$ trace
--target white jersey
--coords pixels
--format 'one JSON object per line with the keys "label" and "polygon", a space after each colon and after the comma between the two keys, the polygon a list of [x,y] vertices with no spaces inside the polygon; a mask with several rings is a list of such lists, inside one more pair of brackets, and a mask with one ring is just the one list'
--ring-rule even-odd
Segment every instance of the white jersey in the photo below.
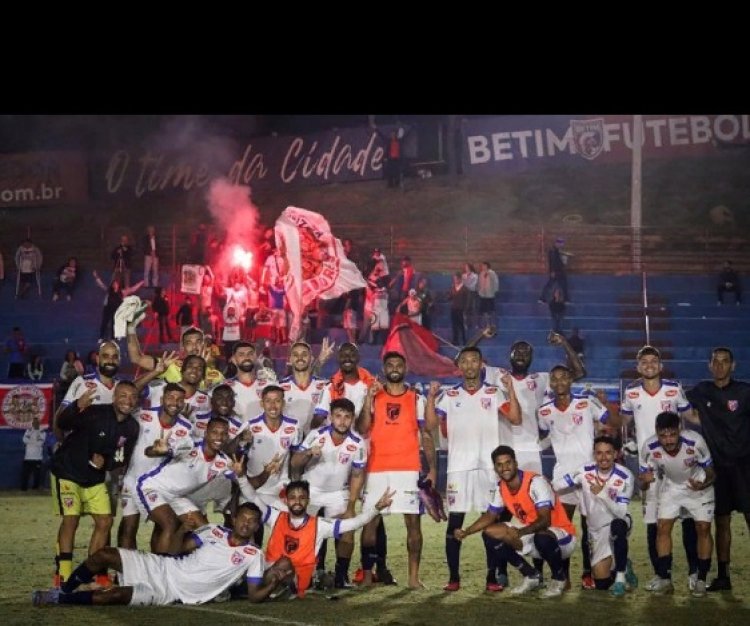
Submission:
{"label": "white jersey", "polygon": [[311,488],[324,492],[334,492],[348,489],[351,468],[364,469],[367,463],[367,446],[364,440],[350,432],[338,446],[333,440],[333,430],[330,425],[310,432],[301,445],[298,450],[305,451],[317,446],[321,448],[321,457],[309,459],[303,478],[309,482]]}
{"label": "white jersey", "polygon": [[[184,407],[182,412],[182,416],[189,421],[194,424],[196,420],[210,414],[211,410],[209,396],[204,392],[197,390],[191,395],[185,397]],[[167,381],[162,379],[153,381],[143,389],[141,396],[141,404],[143,409],[151,409],[160,407]],[[202,439],[201,435],[196,439]]]}
{"label": "white jersey", "polygon": [[284,460],[281,471],[270,476],[264,485],[258,488],[257,492],[262,495],[278,496],[284,486],[288,481],[290,453],[297,449],[302,442],[303,436],[297,421],[286,416],[282,416],[280,425],[275,431],[270,429],[265,419],[265,415],[261,415],[249,421],[247,425],[253,435],[253,442],[248,452],[247,475],[253,477],[262,473],[265,465],[269,463],[275,455],[280,454]]}
{"label": "white jersey", "polygon": [[230,386],[234,392],[235,396],[235,410],[240,420],[245,422],[255,418],[263,414],[263,410],[261,402],[261,396],[263,388],[269,384],[273,384],[272,381],[262,380],[256,377],[250,385],[242,382],[235,377],[231,377],[222,383]]}
{"label": "white jersey", "polygon": [[[555,503],[555,495],[549,483],[544,476],[536,475],[531,480],[529,484],[529,494],[536,509],[547,507],[552,508]],[[489,511],[498,514],[505,510],[505,505],[501,494],[501,490],[498,486],[494,491],[494,496],[488,508]],[[518,469],[519,478],[523,481],[523,471]]]}
{"label": "white jersey", "polygon": [[[552,398],[549,388],[549,373],[533,373],[519,379],[511,374],[511,378],[516,397],[519,403],[522,415],[522,425],[511,425],[514,451],[535,452],[540,452],[539,437],[539,427],[537,419],[537,410]],[[507,371],[501,368],[493,368],[487,367],[487,381],[492,376],[495,380],[494,384],[505,388],[500,379]]]}
{"label": "white jersey", "polygon": [[153,469],[140,476],[137,481],[137,495],[146,508],[150,510],[149,502],[157,501],[156,494],[151,498],[151,493],[160,494],[162,498],[168,500],[187,495],[204,485],[216,479],[232,479],[234,475],[229,458],[220,451],[211,459],[206,458],[204,451],[204,441],[196,444],[190,452],[179,458],[163,462]]}
{"label": "white jersey", "polygon": [[[209,601],[228,588],[243,575],[249,583],[262,585],[265,566],[265,559],[262,549],[250,543],[237,545],[232,545],[232,531],[219,525],[209,524],[198,529],[192,533],[192,537],[198,545],[197,549],[184,556],[176,557],[157,557],[163,565],[153,572],[149,570],[150,577],[159,577],[169,590],[169,596],[177,599],[184,604],[201,604]],[[126,582],[132,582],[126,569],[124,575]],[[125,559],[126,564],[131,561]]]}
{"label": "white jersey", "polygon": [[[634,478],[631,472],[624,466],[615,463],[609,474],[603,474],[597,470],[597,466],[593,463],[585,465],[570,473],[566,474],[552,483],[556,491],[560,491],[571,488],[580,489],[582,514],[586,515],[589,530],[594,530],[609,526],[614,519],[625,519],[634,487]],[[602,490],[597,494],[592,493],[591,486],[598,483],[603,485]]]}
{"label": "white jersey", "polygon": [[641,449],[640,472],[652,471],[664,480],[662,489],[668,488],[689,493],[696,493],[688,486],[688,480],[692,478],[702,481],[705,475],[699,476],[708,467],[712,465],[712,459],[705,440],[699,433],[689,430],[683,430],[680,434],[678,451],[673,455],[666,452],[659,442],[656,435],[648,438]]}
{"label": "white jersey", "polygon": [[[138,478],[147,473],[165,461],[185,455],[193,449],[193,442],[191,436],[192,426],[185,418],[178,416],[173,425],[165,429],[161,424],[159,417],[160,407],[150,410],[142,410],[135,418],[139,425],[139,433],[124,480],[134,489]],[[152,445],[156,439],[166,439],[169,451],[166,457],[146,457],[145,452],[146,448]]]}
{"label": "white jersey", "polygon": [[628,385],[625,391],[620,410],[623,415],[632,416],[634,420],[636,438],[639,450],[643,447],[646,440],[655,434],[655,422],[657,414],[667,411],[679,413],[690,409],[690,404],[680,383],[672,380],[661,379],[661,386],[657,392],[653,394],[649,393],[643,386],[643,380],[639,379]]}
{"label": "white jersey", "polygon": [[284,391],[285,402],[284,407],[284,413],[298,421],[300,427],[305,435],[309,432],[315,408],[320,402],[325,388],[328,384],[327,380],[313,376],[308,385],[303,389],[296,384],[293,375],[280,380],[279,385]]}
{"label": "white jersey", "polygon": [[113,400],[113,394],[114,388],[118,379],[110,386],[102,381],[97,373],[93,373],[77,377],[71,384],[67,391],[63,400],[60,405],[63,409],[78,399],[91,389],[96,389],[96,394],[94,395],[92,403],[97,405],[102,404],[111,404]]}
{"label": "white jersey", "polygon": [[556,459],[556,463],[553,473],[555,479],[572,472],[581,466],[593,462],[593,443],[596,436],[596,424],[605,424],[609,416],[607,409],[595,397],[571,394],[571,402],[565,410],[558,409],[553,400],[541,406],[537,412],[540,431],[549,433]]}
{"label": "white jersey", "polygon": [[469,392],[461,384],[445,390],[436,402],[436,414],[443,421],[448,441],[448,472],[468,471],[479,469],[494,471],[490,453],[500,444],[512,445],[512,435],[509,422],[500,412],[509,410],[509,399],[500,387],[483,384],[475,392]]}
{"label": "white jersey", "polygon": [[[364,405],[367,394],[368,386],[363,380],[359,379],[353,383],[344,382],[344,392],[342,397],[349,399],[355,406],[355,419],[358,417]],[[330,411],[331,395],[333,383],[328,382],[325,386],[320,401],[314,410],[314,415],[328,418]]]}

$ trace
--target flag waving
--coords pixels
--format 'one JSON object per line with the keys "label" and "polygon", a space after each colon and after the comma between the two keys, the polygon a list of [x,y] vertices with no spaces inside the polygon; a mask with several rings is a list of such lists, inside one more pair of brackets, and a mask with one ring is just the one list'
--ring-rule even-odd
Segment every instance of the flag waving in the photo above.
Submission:
{"label": "flag waving", "polygon": [[292,313],[290,341],[299,338],[302,314],[305,309],[315,298],[332,299],[354,289],[364,288],[366,283],[356,265],[346,257],[340,240],[334,237],[325,218],[318,213],[295,207],[287,207],[276,221],[275,228],[276,242],[286,262],[285,287],[287,300]]}

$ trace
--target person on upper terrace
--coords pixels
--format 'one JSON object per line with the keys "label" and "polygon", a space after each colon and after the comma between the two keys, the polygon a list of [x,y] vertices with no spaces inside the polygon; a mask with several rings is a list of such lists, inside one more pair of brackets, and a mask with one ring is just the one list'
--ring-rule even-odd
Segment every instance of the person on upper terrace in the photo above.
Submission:
{"label": "person on upper terrace", "polygon": [[731,261],[726,260],[718,278],[717,295],[717,305],[723,305],[724,293],[733,293],[735,297],[736,305],[741,305],[741,285],[739,277],[736,271],[733,267]]}

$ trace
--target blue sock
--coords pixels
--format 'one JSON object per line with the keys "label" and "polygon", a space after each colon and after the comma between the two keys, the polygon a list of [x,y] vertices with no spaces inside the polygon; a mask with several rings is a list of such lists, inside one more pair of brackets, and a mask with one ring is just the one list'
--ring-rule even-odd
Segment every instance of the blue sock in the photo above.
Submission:
{"label": "blue sock", "polygon": [[620,572],[625,572],[627,567],[628,550],[627,523],[621,519],[614,519],[610,525],[610,531],[613,544],[614,559],[615,571]]}
{"label": "blue sock", "polygon": [[650,561],[655,572],[657,572],[658,554],[656,548],[657,524],[653,523],[654,524],[647,524],[647,542],[649,557]]}
{"label": "blue sock", "polygon": [[565,579],[565,573],[563,560],[559,546],[556,538],[544,532],[539,532],[534,535],[534,543],[539,553],[549,565],[552,573],[552,579],[560,581]]}
{"label": "blue sock", "polygon": [[690,518],[682,519],[682,539],[688,565],[689,574],[697,573],[698,567],[697,540],[697,533],[694,519]]}

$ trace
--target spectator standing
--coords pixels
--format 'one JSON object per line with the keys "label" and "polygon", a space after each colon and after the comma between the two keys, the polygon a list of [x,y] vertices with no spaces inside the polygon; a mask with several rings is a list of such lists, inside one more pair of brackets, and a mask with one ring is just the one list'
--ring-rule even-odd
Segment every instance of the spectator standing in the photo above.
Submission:
{"label": "spectator standing", "polygon": [[78,269],[77,257],[70,257],[58,270],[56,274],[56,279],[53,285],[53,295],[52,300],[56,301],[60,298],[60,293],[65,291],[67,300],[70,301],[76,284]]}
{"label": "spectator standing", "polygon": [[31,238],[26,238],[16,251],[15,260],[18,273],[18,277],[16,297],[24,297],[26,293],[35,280],[41,296],[41,289],[39,275],[43,260],[43,256],[39,248],[33,244]]}
{"label": "spectator standing", "polygon": [[26,369],[26,375],[29,380],[33,382],[38,382],[42,380],[44,376],[44,361],[42,356],[32,354]]}
{"label": "spectator standing", "polygon": [[8,363],[9,363],[8,372],[8,378],[23,378],[25,374],[25,370],[28,348],[22,330],[18,327],[13,327],[12,334],[6,341],[5,348],[5,352],[9,354]]}
{"label": "spectator standing", "polygon": [[553,247],[549,248],[548,253],[548,266],[549,278],[542,291],[539,301],[541,303],[546,303],[550,293],[555,286],[559,287],[562,291],[564,302],[569,303],[566,267],[568,259],[571,255],[563,250],[565,242],[564,238],[558,237]]}
{"label": "spectator standing", "polygon": [[477,327],[478,295],[477,296],[478,279],[478,275],[473,264],[469,263],[465,263],[462,275],[462,280],[468,291],[467,302],[467,307],[465,312],[466,318],[466,323],[468,327]]}
{"label": "spectator standing", "polygon": [[739,277],[736,271],[732,266],[731,261],[725,261],[724,265],[718,279],[717,294],[717,305],[722,306],[725,293],[733,293],[738,307],[741,303],[741,285]]}
{"label": "spectator standing", "polygon": [[562,333],[562,323],[565,312],[565,304],[561,289],[557,288],[553,291],[552,299],[548,304],[552,321],[552,330],[558,333]]}
{"label": "spectator standing", "polygon": [[31,427],[24,432],[23,441],[25,448],[21,479],[21,488],[23,492],[28,490],[29,479],[33,477],[33,489],[38,490],[42,485],[42,476],[44,449],[46,437],[46,432],[41,430],[39,418],[35,417],[32,420]]}
{"label": "spectator standing", "polygon": [[158,241],[154,225],[148,225],[142,243],[144,254],[144,287],[152,286],[156,288],[159,284],[159,271],[160,261]]}
{"label": "spectator standing", "polygon": [[452,330],[452,343],[457,346],[462,346],[466,344],[466,330],[465,315],[469,305],[469,301],[471,294],[464,281],[461,272],[455,272],[452,281],[451,290],[449,295],[450,301],[451,324]]}
{"label": "spectator standing", "polygon": [[479,302],[479,312],[481,316],[483,326],[494,325],[495,321],[495,298],[499,288],[499,280],[497,274],[492,270],[489,262],[485,261],[480,264],[480,271],[478,276],[477,291]]}
{"label": "spectator standing", "polygon": [[181,328],[181,335],[189,328],[193,326],[193,320],[192,301],[190,297],[186,297],[182,305],[177,312],[175,317],[176,323]]}
{"label": "spectator standing", "polygon": [[158,286],[154,288],[154,297],[152,305],[152,309],[156,315],[159,329],[159,340],[161,344],[174,341],[169,326],[169,303],[167,298],[164,294],[162,288]]}
{"label": "spectator standing", "polygon": [[113,283],[115,278],[121,286],[122,284],[126,289],[130,287],[130,283],[132,267],[132,261],[133,249],[130,243],[127,235],[121,235],[119,245],[111,252],[111,258],[114,263],[113,270]]}

